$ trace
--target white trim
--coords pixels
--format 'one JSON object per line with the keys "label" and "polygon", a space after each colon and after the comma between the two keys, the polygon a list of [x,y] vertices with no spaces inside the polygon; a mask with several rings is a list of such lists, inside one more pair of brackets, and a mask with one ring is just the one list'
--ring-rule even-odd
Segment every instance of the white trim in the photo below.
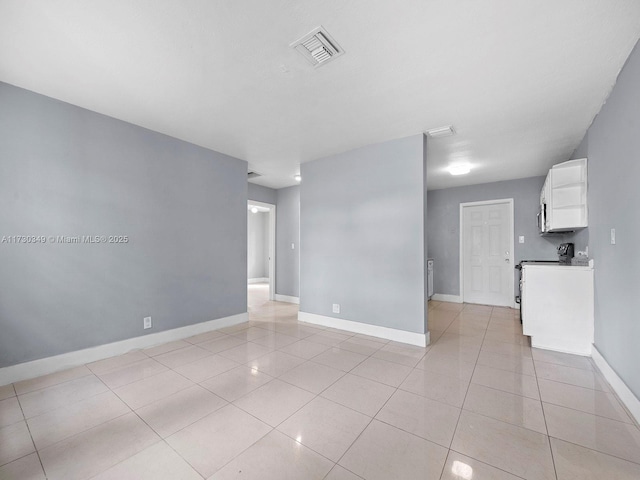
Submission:
{"label": "white trim", "polygon": [[252,278],[248,279],[248,284],[266,283],[269,282],[269,278],[267,277],[263,277],[259,278]]}
{"label": "white trim", "polygon": [[462,298],[460,295],[440,294],[434,294],[431,298],[432,300],[437,301],[456,303],[464,303],[462,302]]}
{"label": "white trim", "polygon": [[248,203],[267,208],[269,209],[269,274],[267,281],[269,282],[269,300],[273,301],[276,300],[275,296],[276,274],[276,205],[268,203],[248,199]]}
{"label": "white trim", "polygon": [[640,421],[640,401],[627,386],[597,349],[595,345],[592,346],[592,357],[594,362],[621,401],[638,423]]}
{"label": "white trim", "polygon": [[281,302],[285,302],[289,303],[298,304],[300,303],[299,297],[285,295],[277,294],[275,296],[275,300]]}
{"label": "white trim", "polygon": [[137,337],[53,356],[6,367],[0,369],[0,386],[41,376],[125,353],[134,350],[146,348],[210,331],[246,322],[248,321],[248,313],[243,313],[222,318]]}
{"label": "white trim", "polygon": [[418,346],[425,347],[430,343],[430,332],[424,334],[411,332],[380,326],[357,322],[305,312],[298,312],[298,321],[324,326],[386,339]]}
{"label": "white trim", "polygon": [[[460,203],[459,212],[459,273],[460,303],[464,303],[464,282],[463,269],[464,265],[463,248],[463,208],[468,207],[485,205],[500,204],[505,203],[509,205],[511,226],[510,231],[510,265],[514,267],[515,255],[515,236],[514,232],[515,228],[514,203],[514,198],[506,198],[502,199],[481,201]],[[512,308],[516,308],[515,295],[515,268],[511,269],[511,280],[510,284],[511,296],[511,302],[508,306]]]}

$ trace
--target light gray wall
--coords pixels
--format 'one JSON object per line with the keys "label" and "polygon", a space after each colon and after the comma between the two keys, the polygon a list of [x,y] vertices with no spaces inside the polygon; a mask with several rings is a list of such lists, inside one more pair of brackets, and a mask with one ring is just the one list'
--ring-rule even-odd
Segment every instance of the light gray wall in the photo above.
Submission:
{"label": "light gray wall", "polygon": [[[460,203],[499,199],[514,198],[515,265],[522,260],[557,260],[556,246],[565,241],[572,241],[571,236],[563,235],[542,237],[538,234],[536,221],[539,205],[540,192],[546,177],[531,177],[529,178],[429,191],[427,195],[428,199],[428,221],[427,226],[428,256],[434,258],[434,292],[441,294],[460,295],[459,257],[460,227],[459,213]],[[525,244],[517,243],[520,235],[525,235]],[[518,276],[516,271],[513,278],[517,285]]]}
{"label": "light gray wall", "polygon": [[269,234],[269,213],[263,212],[254,213],[248,212],[248,250],[248,279],[264,278],[269,276],[269,268],[268,263],[269,255],[268,250]]}
{"label": "light gray wall", "polygon": [[[300,260],[300,185],[277,190],[276,227],[276,294],[299,297],[299,290],[300,282],[299,276]],[[296,248],[291,248],[292,242]]]}
{"label": "light gray wall", "polygon": [[251,183],[248,183],[248,199],[261,202],[275,205],[277,202],[277,190],[262,186]]}
{"label": "light gray wall", "polygon": [[[302,164],[301,207],[301,311],[424,334],[426,311],[424,276],[424,168],[423,135],[381,143]],[[341,314],[332,313],[333,303],[341,304]]]}
{"label": "light gray wall", "polygon": [[[640,319],[638,297],[640,290],[640,257],[636,243],[640,238],[640,215],[637,210],[640,203],[640,88],[640,48],[637,44],[620,75],[609,97],[588,131],[585,142],[587,146],[589,184],[588,188],[590,255],[595,261],[595,345],[607,361],[633,392],[640,399],[640,349],[637,344],[640,337]],[[610,245],[610,228],[616,228],[616,245]]]}
{"label": "light gray wall", "polygon": [[[128,244],[0,244],[0,367],[246,312],[247,166],[246,162],[21,89],[0,82],[0,236],[19,235],[128,235]],[[143,331],[143,317],[151,315],[154,328]]]}

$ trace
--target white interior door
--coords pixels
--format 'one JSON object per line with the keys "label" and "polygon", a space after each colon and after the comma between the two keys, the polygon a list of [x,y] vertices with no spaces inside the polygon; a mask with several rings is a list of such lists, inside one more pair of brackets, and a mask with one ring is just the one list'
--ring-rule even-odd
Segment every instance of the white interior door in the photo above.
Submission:
{"label": "white interior door", "polygon": [[461,230],[462,293],[464,302],[502,306],[512,306],[513,302],[513,230],[513,200],[505,200],[482,203],[461,204]]}

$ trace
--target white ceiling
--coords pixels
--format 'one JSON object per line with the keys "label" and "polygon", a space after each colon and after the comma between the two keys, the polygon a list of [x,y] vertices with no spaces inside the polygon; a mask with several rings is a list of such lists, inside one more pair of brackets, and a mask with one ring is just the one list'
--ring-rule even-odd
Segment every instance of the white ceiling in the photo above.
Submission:
{"label": "white ceiling", "polygon": [[[265,174],[254,182],[276,188],[292,185],[300,163],[365,145],[419,133],[427,129],[453,123],[458,135],[430,142],[428,162],[428,188],[439,188],[544,174],[549,166],[569,157],[613,86],[617,74],[640,35],[640,1],[636,0],[354,0],[225,0],[95,0],[0,0],[0,80],[246,160],[251,168]],[[318,25],[324,26],[347,54],[315,70],[288,45]],[[454,178],[443,170],[448,163],[462,159],[475,166],[469,175]]]}

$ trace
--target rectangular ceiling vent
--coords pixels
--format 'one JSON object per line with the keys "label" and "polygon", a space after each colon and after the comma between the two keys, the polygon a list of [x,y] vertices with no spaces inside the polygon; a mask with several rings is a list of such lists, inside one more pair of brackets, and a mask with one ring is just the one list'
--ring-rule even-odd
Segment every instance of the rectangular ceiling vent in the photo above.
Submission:
{"label": "rectangular ceiling vent", "polygon": [[259,173],[254,171],[249,171],[248,174],[248,179],[256,178],[257,177],[261,176],[263,175]]}
{"label": "rectangular ceiling vent", "polygon": [[300,39],[290,44],[293,48],[306,58],[309,63],[316,67],[324,64],[336,58],[345,52],[326,31],[322,26],[319,26]]}

